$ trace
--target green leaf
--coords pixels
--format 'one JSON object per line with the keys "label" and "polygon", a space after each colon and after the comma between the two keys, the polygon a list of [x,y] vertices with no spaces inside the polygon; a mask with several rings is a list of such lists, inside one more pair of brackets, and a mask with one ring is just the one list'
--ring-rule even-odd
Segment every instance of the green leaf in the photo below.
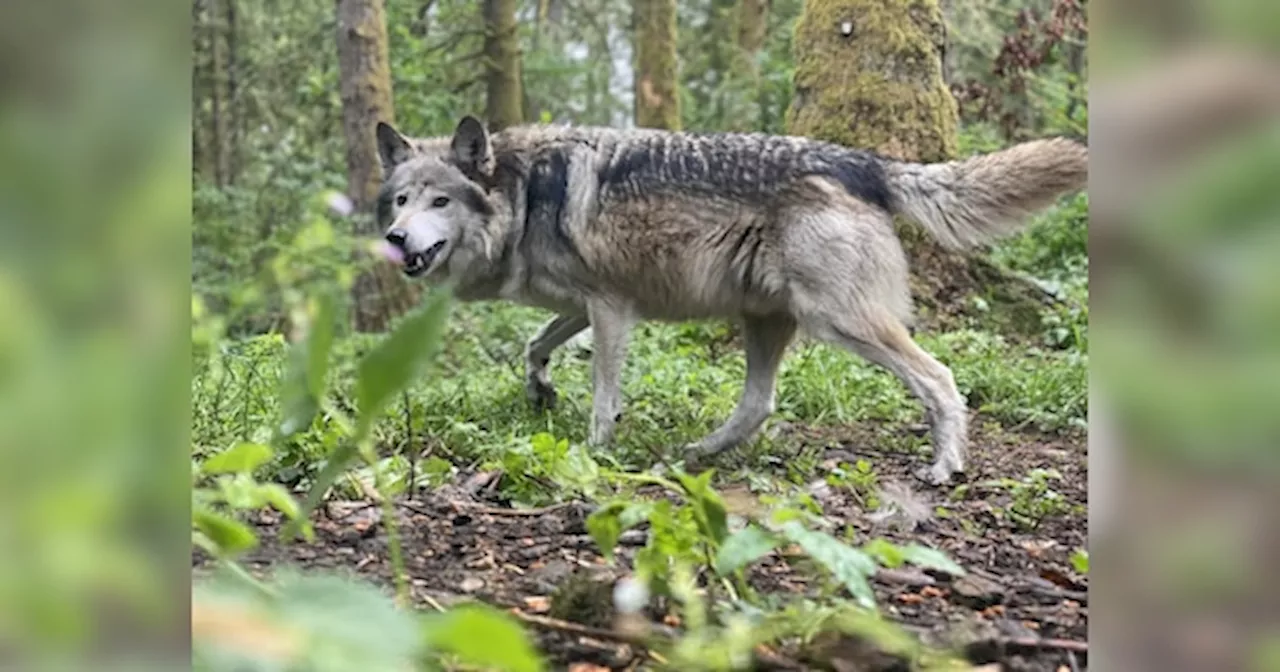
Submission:
{"label": "green leaf", "polygon": [[473,604],[456,607],[445,613],[433,615],[425,619],[425,634],[428,645],[434,650],[455,655],[464,665],[507,672],[540,672],[545,668],[524,630],[510,617],[487,605]]}
{"label": "green leaf", "polygon": [[1070,557],[1070,561],[1074,569],[1081,574],[1088,574],[1089,570],[1089,555],[1087,550],[1080,548],[1074,551]]}
{"label": "green leaf", "polygon": [[260,484],[260,495],[277,510],[292,519],[298,518],[300,511],[298,504],[289,491],[277,483]]}
{"label": "green leaf", "polygon": [[621,515],[627,507],[627,503],[618,501],[608,504],[589,515],[585,522],[586,528],[606,560],[612,561],[614,548],[622,531]]}
{"label": "green leaf", "polygon": [[695,478],[681,472],[676,475],[693,507],[700,530],[716,545],[722,544],[728,536],[727,512],[721,497],[709,484],[714,470],[707,470]]}
{"label": "green leaf", "polygon": [[846,544],[827,534],[806,529],[795,521],[782,525],[779,531],[789,540],[801,547],[809,557],[829,571],[844,585],[861,605],[868,608],[875,608],[875,597],[868,580],[877,569],[875,562],[865,553]]}
{"label": "green leaf", "polygon": [[392,397],[422,376],[441,342],[451,301],[451,293],[442,289],[433,292],[424,305],[401,322],[393,332],[361,360],[358,366],[356,389],[357,411],[356,444],[363,440]]}
{"label": "green leaf", "polygon": [[291,346],[288,361],[288,367],[283,379],[281,391],[282,418],[277,431],[276,441],[281,440],[308,429],[319,411],[324,394],[330,351],[333,343],[340,300],[334,294],[324,294],[318,298],[311,316],[311,326],[305,338]]}
{"label": "green leaf", "polygon": [[715,571],[722,576],[730,574],[752,563],[777,547],[782,542],[778,537],[754,525],[750,525],[728,537],[720,548],[715,559]]}
{"label": "green leaf", "polygon": [[901,566],[906,560],[905,554],[902,548],[884,539],[874,539],[863,546],[863,551],[873,557],[882,565],[889,568],[895,568]]}
{"label": "green leaf", "polygon": [[[355,434],[351,441],[336,447],[314,481],[303,503],[300,515],[305,519],[319,502],[325,492],[348,468],[358,453],[359,444],[367,437],[375,421],[391,398],[425,370],[441,340],[451,300],[451,293],[442,289],[434,292],[425,304],[402,322],[397,328],[359,363],[356,390],[359,417]],[[297,534],[301,524],[296,521],[282,531],[287,535]]]}
{"label": "green leaf", "polygon": [[201,471],[206,474],[235,473],[248,474],[271,459],[273,452],[271,448],[265,445],[253,443],[239,443],[230,449],[215,455],[206,460],[201,467]]}
{"label": "green leaf", "polygon": [[208,510],[199,510],[192,513],[193,524],[207,538],[215,544],[223,555],[233,555],[254,547],[258,542],[257,537],[248,526],[223,514]]}
{"label": "green leaf", "polygon": [[954,576],[962,576],[966,574],[965,570],[941,551],[917,544],[913,544],[900,548],[904,559],[909,562],[921,567],[945,572]]}

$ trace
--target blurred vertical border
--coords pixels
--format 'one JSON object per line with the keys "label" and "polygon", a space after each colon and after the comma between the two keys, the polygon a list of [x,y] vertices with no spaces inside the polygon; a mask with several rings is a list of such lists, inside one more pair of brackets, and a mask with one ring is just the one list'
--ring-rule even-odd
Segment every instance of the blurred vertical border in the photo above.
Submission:
{"label": "blurred vertical border", "polygon": [[166,0],[8,0],[0,5],[0,665],[24,669],[89,667],[168,668],[189,665],[189,503],[188,418],[190,327],[190,4]]}
{"label": "blurred vertical border", "polygon": [[1090,6],[1091,114],[1090,330],[1092,335],[1090,464],[1091,664],[1097,670],[1280,670],[1280,586],[1274,574],[1280,563],[1280,103],[1280,4],[1272,0],[1095,0]]}

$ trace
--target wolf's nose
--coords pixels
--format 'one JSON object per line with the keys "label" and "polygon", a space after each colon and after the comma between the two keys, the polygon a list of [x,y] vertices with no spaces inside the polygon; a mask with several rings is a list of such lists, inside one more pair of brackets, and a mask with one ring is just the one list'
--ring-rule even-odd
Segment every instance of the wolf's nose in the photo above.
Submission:
{"label": "wolf's nose", "polygon": [[393,229],[384,236],[386,240],[393,245],[404,250],[407,238],[407,233],[401,229]]}

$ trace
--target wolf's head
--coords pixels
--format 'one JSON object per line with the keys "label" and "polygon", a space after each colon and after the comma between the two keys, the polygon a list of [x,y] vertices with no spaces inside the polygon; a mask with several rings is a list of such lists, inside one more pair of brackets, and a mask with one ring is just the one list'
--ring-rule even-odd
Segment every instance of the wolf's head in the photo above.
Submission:
{"label": "wolf's head", "polygon": [[458,126],[451,141],[444,138],[411,140],[381,121],[375,129],[384,178],[378,199],[376,216],[388,242],[398,251],[406,275],[439,281],[447,279],[465,282],[472,276],[485,273],[496,260],[505,226],[502,210],[510,208],[505,199],[490,193],[481,176],[491,174],[493,159],[488,134],[478,120],[466,116]]}

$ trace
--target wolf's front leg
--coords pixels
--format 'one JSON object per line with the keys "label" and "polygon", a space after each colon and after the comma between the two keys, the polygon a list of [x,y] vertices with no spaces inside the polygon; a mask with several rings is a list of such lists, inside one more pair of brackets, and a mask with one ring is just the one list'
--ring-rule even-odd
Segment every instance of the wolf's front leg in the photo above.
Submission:
{"label": "wolf's front leg", "polygon": [[531,404],[540,411],[554,408],[557,398],[556,391],[550,380],[547,368],[552,352],[577,334],[588,327],[589,323],[586,315],[558,315],[541,327],[534,337],[529,340],[525,349],[526,379],[526,394]]}
{"label": "wolf's front leg", "polygon": [[622,366],[625,359],[629,335],[635,321],[630,312],[603,302],[593,302],[588,305],[588,315],[594,338],[593,367],[593,407],[590,443],[596,446],[603,446],[611,442],[622,408],[620,382]]}

